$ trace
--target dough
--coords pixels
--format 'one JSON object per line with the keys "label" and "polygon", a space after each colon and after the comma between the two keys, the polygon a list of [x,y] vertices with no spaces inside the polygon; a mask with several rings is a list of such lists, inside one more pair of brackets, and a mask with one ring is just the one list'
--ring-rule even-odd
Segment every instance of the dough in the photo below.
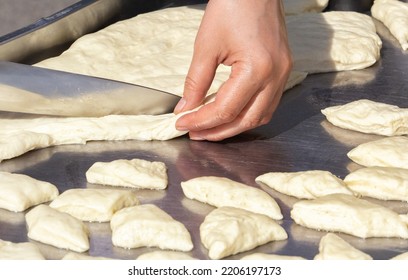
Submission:
{"label": "dough", "polygon": [[348,187],[354,192],[362,196],[371,197],[382,200],[393,200],[408,201],[408,169],[389,167],[378,167],[374,166],[374,167],[361,168],[347,175],[344,180]]}
{"label": "dough", "polygon": [[136,260],[196,260],[198,259],[194,258],[187,254],[183,252],[173,251],[153,251],[151,252],[145,253],[138,256]]}
{"label": "dough", "polygon": [[21,212],[35,205],[50,201],[57,197],[59,193],[57,187],[50,183],[38,180],[35,179],[26,175],[6,172],[0,172],[0,208],[6,209],[10,211]]}
{"label": "dough", "polygon": [[101,257],[98,257],[81,254],[73,252],[69,252],[61,259],[64,260],[114,260],[110,258]]}
{"label": "dough", "polygon": [[168,183],[167,168],[163,162],[153,161],[154,162],[141,159],[134,159],[130,160],[121,159],[108,162],[96,162],[87,170],[86,175],[88,183],[107,185],[136,188],[159,189],[165,189]]}
{"label": "dough", "polygon": [[393,36],[397,39],[401,46],[403,50],[408,50],[408,4],[400,1],[394,0],[375,0],[372,6],[371,11],[372,16],[382,22],[390,31]]}
{"label": "dough", "polygon": [[408,134],[408,109],[397,107],[399,106],[390,105],[365,99],[354,101],[344,105],[334,106],[326,108],[321,111],[326,117],[329,122],[336,126],[364,133],[368,133],[389,136],[403,135]]}
{"label": "dough", "polygon": [[89,245],[88,230],[84,223],[76,218],[68,214],[60,212],[46,205],[42,204],[42,205],[37,206],[31,210],[26,214],[26,221],[28,229],[28,237],[34,240],[57,247],[57,248],[68,249],[80,253],[89,250]]}
{"label": "dough", "polygon": [[340,194],[332,194],[312,200],[305,200],[295,203],[291,212],[291,218],[298,224],[310,228],[318,230],[337,232],[342,232],[362,238],[377,237],[396,237],[408,239],[408,220],[406,215],[400,215],[393,211],[385,207],[355,197],[350,195]]}
{"label": "dough", "polygon": [[135,194],[131,191],[125,190],[99,189],[81,189],[77,188],[67,190],[51,202],[49,206],[59,211],[67,213],[80,220],[94,222],[106,222],[110,221],[114,213],[123,208],[138,205],[139,201]]}
{"label": "dough", "polygon": [[257,188],[246,185],[223,177],[209,176],[204,176],[191,179],[180,183],[184,194],[187,198],[197,200],[212,205],[216,207],[229,206],[243,209],[257,213],[263,214],[277,220],[279,220],[283,218],[279,205],[276,202],[269,194]]}
{"label": "dough", "polygon": [[310,12],[321,12],[327,7],[329,0],[300,0],[302,1],[296,0],[283,0],[284,7],[285,13],[286,15],[290,15],[303,13]]}
{"label": "dough", "polygon": [[371,256],[357,249],[334,233],[329,233],[321,238],[319,245],[319,253],[315,256],[314,260],[372,260]]}
{"label": "dough", "polygon": [[303,199],[311,199],[333,193],[353,194],[353,192],[348,189],[343,181],[328,171],[318,170],[309,170],[311,171],[287,172],[270,172],[259,176],[254,180],[259,184],[263,184],[281,193]]}
{"label": "dough", "polygon": [[361,144],[353,149],[346,154],[354,162],[367,167],[374,166],[393,167],[404,168],[408,168],[408,137],[400,136],[393,136]]}
{"label": "dough", "polygon": [[280,255],[275,254],[257,253],[252,253],[240,259],[243,260],[306,260],[305,258],[298,256]]}
{"label": "dough", "polygon": [[165,250],[165,249],[183,251],[191,251],[193,247],[190,234],[183,224],[175,220],[163,210],[152,204],[146,204],[125,208],[115,213],[111,220],[112,238],[113,245],[126,248],[155,247]]}
{"label": "dough", "polygon": [[390,259],[391,260],[408,260],[408,252],[404,252],[406,253],[402,253]]}
{"label": "dough", "polygon": [[29,242],[15,243],[9,241],[1,240],[0,238],[0,260],[45,260],[45,258],[42,254],[37,245]]}
{"label": "dough", "polygon": [[272,241],[284,240],[288,238],[287,234],[283,228],[276,222],[272,219],[264,215],[255,213],[242,209],[231,207],[221,207],[212,211],[205,217],[204,221],[200,226],[200,236],[202,244],[209,250],[209,255],[210,259],[221,259],[225,257],[250,250],[256,247]]}

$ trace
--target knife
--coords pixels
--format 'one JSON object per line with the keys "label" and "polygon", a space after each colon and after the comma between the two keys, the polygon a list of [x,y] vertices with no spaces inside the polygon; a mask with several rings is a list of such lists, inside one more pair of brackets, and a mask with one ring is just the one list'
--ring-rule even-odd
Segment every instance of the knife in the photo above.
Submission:
{"label": "knife", "polygon": [[4,111],[48,115],[64,116],[93,117],[115,114],[140,115],[154,115],[172,112],[180,97],[170,93],[138,85],[101,78],[49,69],[6,61],[0,61],[0,110]]}

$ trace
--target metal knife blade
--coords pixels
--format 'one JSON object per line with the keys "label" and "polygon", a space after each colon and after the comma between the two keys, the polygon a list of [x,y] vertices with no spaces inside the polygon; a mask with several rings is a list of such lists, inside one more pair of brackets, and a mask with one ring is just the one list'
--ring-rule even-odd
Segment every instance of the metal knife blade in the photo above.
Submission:
{"label": "metal knife blade", "polygon": [[95,117],[113,114],[154,115],[172,112],[180,97],[166,92],[142,86],[106,79],[48,69],[6,61],[0,61],[0,110],[14,112],[49,115]]}

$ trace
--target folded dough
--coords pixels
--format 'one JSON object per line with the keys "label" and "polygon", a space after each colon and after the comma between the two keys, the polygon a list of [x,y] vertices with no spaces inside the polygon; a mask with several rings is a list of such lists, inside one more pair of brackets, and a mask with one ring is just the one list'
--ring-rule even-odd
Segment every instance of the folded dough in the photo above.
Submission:
{"label": "folded dough", "polygon": [[392,167],[384,167],[372,166],[374,167],[361,168],[347,175],[344,180],[347,186],[355,193],[362,196],[371,197],[382,200],[393,200],[408,201],[408,169]]}
{"label": "folded dough", "polygon": [[88,230],[84,223],[78,219],[68,214],[60,212],[46,205],[41,204],[29,211],[26,215],[26,219],[28,230],[28,237],[34,240],[57,247],[58,248],[67,249],[81,253],[89,250],[89,245]]}
{"label": "folded dough", "polygon": [[374,166],[392,167],[403,168],[408,168],[408,137],[402,136],[393,136],[361,144],[353,149],[347,153],[347,156],[356,163],[367,167]]}
{"label": "folded dough", "polygon": [[334,233],[329,233],[321,238],[319,245],[319,253],[313,258],[316,260],[372,260],[373,258],[369,255],[359,250]]}
{"label": "folded dough", "polygon": [[407,215],[401,215],[385,207],[355,197],[350,195],[340,194],[333,194],[310,200],[305,200],[294,203],[291,213],[292,219],[298,224],[312,229],[336,232],[341,232],[363,238],[376,237],[398,237],[408,239],[408,222]]}
{"label": "folded dough", "polygon": [[274,199],[267,193],[258,188],[249,186],[223,177],[209,176],[204,176],[191,179],[187,181],[181,182],[181,185],[184,195],[190,199],[194,199],[212,205],[216,207],[229,206],[243,209],[257,213],[263,214],[277,220],[279,220],[283,218],[280,207]]}
{"label": "folded dough", "polygon": [[354,194],[348,189],[343,181],[328,171],[320,170],[309,170],[311,171],[287,172],[271,172],[260,175],[254,180],[259,184],[265,185],[281,193],[303,199],[310,199],[334,193]]}
{"label": "folded dough", "polygon": [[245,256],[240,259],[243,260],[306,260],[305,258],[298,256],[280,255],[274,254],[258,253],[254,253]]}
{"label": "folded dough", "polygon": [[88,183],[107,185],[136,188],[159,189],[165,189],[168,183],[167,168],[163,162],[153,161],[154,162],[141,159],[134,159],[130,160],[122,159],[109,162],[96,162],[87,170],[86,175]]}
{"label": "folded dough", "polygon": [[145,204],[136,206],[125,208],[115,213],[111,219],[112,239],[113,245],[126,248],[153,247],[157,247],[161,249],[165,249],[183,251],[192,251],[193,245],[190,234],[183,224],[175,220],[163,210],[152,204]]}
{"label": "folded dough", "polygon": [[123,208],[138,205],[139,201],[134,192],[127,190],[101,189],[69,189],[61,194],[51,202],[49,206],[59,211],[67,213],[80,220],[85,221],[107,222],[110,221],[114,213]]}
{"label": "folded dough", "polygon": [[25,242],[17,243],[12,242],[3,240],[0,239],[0,260],[45,260],[45,259],[37,245],[29,242]]}
{"label": "folded dough", "polygon": [[225,257],[249,250],[272,241],[284,240],[288,238],[287,234],[283,228],[274,220],[264,215],[255,213],[242,209],[231,207],[221,207],[212,211],[205,217],[204,221],[200,226],[200,237],[203,244],[209,251],[209,257],[212,259],[221,259]]}
{"label": "folded dough", "polygon": [[198,259],[194,258],[187,254],[183,252],[173,251],[161,251],[157,250],[159,251],[154,251],[142,254],[138,256],[136,260],[196,260]]}
{"label": "folded dough", "polygon": [[57,187],[50,183],[38,180],[26,175],[6,172],[0,172],[0,208],[6,209],[10,211],[21,212],[35,205],[50,201],[57,197],[59,193]]}
{"label": "folded dough", "polygon": [[336,126],[343,128],[365,133],[369,133],[387,136],[405,135],[408,134],[408,108],[400,108],[397,106],[386,104],[365,99],[362,99],[342,105],[334,106],[326,108],[321,111],[326,117],[329,122]]}

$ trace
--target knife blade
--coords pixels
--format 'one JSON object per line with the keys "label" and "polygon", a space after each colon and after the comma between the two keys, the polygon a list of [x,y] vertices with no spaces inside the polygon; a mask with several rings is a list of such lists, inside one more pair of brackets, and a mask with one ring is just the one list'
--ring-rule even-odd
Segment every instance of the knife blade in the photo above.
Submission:
{"label": "knife blade", "polygon": [[0,61],[0,110],[4,111],[37,114],[47,115],[89,117],[96,117],[113,114],[148,115],[154,115],[172,112],[180,97],[170,93],[138,85],[101,78],[55,70],[6,61]]}

